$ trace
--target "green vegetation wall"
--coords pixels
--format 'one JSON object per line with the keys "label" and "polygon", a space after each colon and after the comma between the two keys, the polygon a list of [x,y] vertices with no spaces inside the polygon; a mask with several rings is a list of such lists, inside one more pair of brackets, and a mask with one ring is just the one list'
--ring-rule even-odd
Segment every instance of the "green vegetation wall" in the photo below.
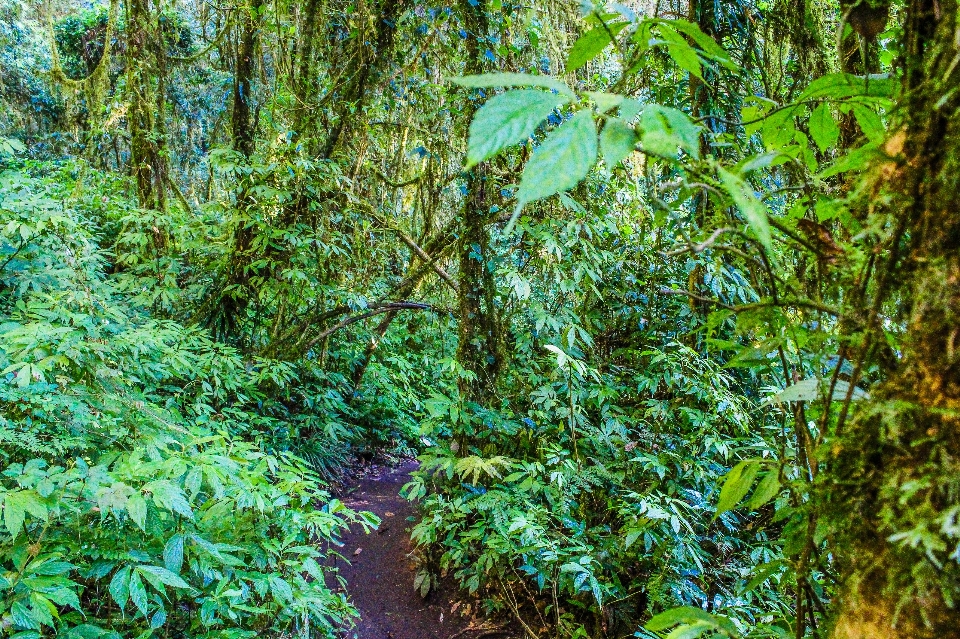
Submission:
{"label": "green vegetation wall", "polygon": [[634,3],[369,0],[175,0],[0,2],[0,632],[11,637],[337,635],[356,615],[327,561],[347,525],[377,525],[331,496],[357,464],[416,456],[421,466],[403,492],[421,508],[410,532],[423,561],[410,586],[427,598],[443,578],[454,579],[485,614],[506,617],[527,637],[946,637],[954,632],[958,591],[957,350],[956,114],[957,6],[952,0],[667,1]]}

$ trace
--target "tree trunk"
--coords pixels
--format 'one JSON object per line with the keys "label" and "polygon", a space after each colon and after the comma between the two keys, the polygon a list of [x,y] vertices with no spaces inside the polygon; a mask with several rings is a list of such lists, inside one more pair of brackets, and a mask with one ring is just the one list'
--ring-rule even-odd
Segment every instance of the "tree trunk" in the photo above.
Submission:
{"label": "tree trunk", "polygon": [[[457,357],[459,364],[468,375],[460,380],[460,391],[465,400],[485,404],[492,399],[503,364],[500,329],[495,302],[495,285],[493,275],[493,257],[487,225],[491,203],[485,164],[480,164],[468,173],[466,179],[466,193],[461,214],[461,233],[459,245],[459,339]],[[484,53],[481,41],[488,33],[488,22],[484,2],[473,3],[469,0],[462,0],[460,4],[463,22],[468,33],[466,74],[476,74],[485,72]],[[469,98],[464,104],[463,112],[466,123],[472,121],[476,108]]]}
{"label": "tree trunk", "polygon": [[[167,168],[164,150],[163,111],[165,100],[163,94],[162,69],[159,64],[164,44],[159,33],[154,33],[148,0],[129,0],[126,31],[127,39],[126,63],[128,102],[128,113],[127,117],[131,142],[131,172],[137,186],[139,202],[141,208],[163,212],[166,208],[166,192]],[[165,243],[165,232],[161,229],[154,229],[154,243],[161,249]],[[160,78],[160,87],[155,96],[151,75]]]}
{"label": "tree trunk", "polygon": [[[230,342],[232,337],[236,337],[240,316],[248,306],[250,294],[248,284],[250,277],[251,247],[254,236],[254,228],[250,223],[248,213],[254,202],[249,193],[247,181],[242,179],[238,186],[236,226],[233,235],[233,246],[227,268],[226,286],[221,288],[222,294],[210,317],[210,321],[218,338]],[[254,79],[256,72],[255,58],[257,50],[263,0],[250,0],[246,10],[241,12],[241,32],[236,53],[231,127],[233,140],[233,149],[243,155],[247,163],[255,152],[256,116],[252,107]]]}
{"label": "tree trunk", "polygon": [[839,432],[827,490],[838,536],[835,555],[845,581],[833,633],[834,639],[933,639],[959,636],[960,620],[955,607],[960,586],[960,568],[956,554],[960,532],[956,524],[960,506],[960,219],[960,73],[955,68],[960,51],[955,35],[958,13],[958,0],[911,0],[906,11],[903,48],[904,93],[898,112],[901,124],[885,146],[892,158],[876,167],[868,204],[894,228],[894,242],[885,277],[878,282],[877,303],[866,332],[883,344],[880,301],[897,301],[905,310],[900,320],[906,328],[898,363],[868,401],[856,407],[846,432]]}

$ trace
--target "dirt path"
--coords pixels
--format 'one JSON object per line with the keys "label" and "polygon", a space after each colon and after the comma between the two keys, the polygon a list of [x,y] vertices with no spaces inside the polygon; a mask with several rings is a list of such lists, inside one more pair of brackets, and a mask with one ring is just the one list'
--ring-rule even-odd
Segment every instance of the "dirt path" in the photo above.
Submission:
{"label": "dirt path", "polygon": [[[398,495],[399,490],[410,479],[409,474],[416,469],[416,463],[409,462],[395,469],[386,469],[382,475],[360,480],[358,487],[343,496],[343,501],[353,509],[371,511],[383,519],[379,530],[364,535],[361,526],[356,526],[343,538],[344,546],[339,550],[351,562],[337,561],[340,573],[347,581],[351,599],[359,610],[360,618],[356,626],[345,633],[346,639],[450,639],[455,636],[470,639],[484,634],[477,623],[473,625],[458,612],[453,585],[447,584],[424,600],[414,589],[415,566],[409,534],[412,522],[407,519],[415,514],[415,506]],[[477,631],[465,630],[469,627],[476,627]]]}

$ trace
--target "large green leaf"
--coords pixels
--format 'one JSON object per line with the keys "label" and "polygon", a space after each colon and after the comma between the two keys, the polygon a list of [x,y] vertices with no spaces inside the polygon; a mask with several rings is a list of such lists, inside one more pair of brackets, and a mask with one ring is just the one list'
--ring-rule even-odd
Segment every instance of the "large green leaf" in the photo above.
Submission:
{"label": "large green leaf", "polygon": [[111,581],[108,589],[113,599],[123,611],[130,595],[129,582],[131,570],[131,566],[126,566],[117,571]]}
{"label": "large green leaf", "polygon": [[450,81],[461,86],[473,88],[513,87],[518,86],[537,86],[554,90],[563,95],[573,98],[577,96],[564,82],[548,76],[541,76],[517,73],[491,73],[450,78]]}
{"label": "large green leaf", "polygon": [[689,37],[711,58],[721,63],[724,67],[734,71],[738,70],[738,66],[731,60],[728,53],[710,36],[704,33],[697,24],[684,20],[665,20],[661,22],[668,25],[677,31],[681,32]]}
{"label": "large green leaf", "polygon": [[580,68],[595,57],[609,44],[613,41],[611,35],[615,37],[630,23],[626,22],[617,22],[608,25],[595,27],[581,35],[570,50],[566,64],[566,72],[573,72]]}
{"label": "large green leaf", "polygon": [[700,128],[683,112],[673,108],[655,104],[646,104],[641,111],[638,126],[641,132],[640,139],[645,152],[676,159],[681,149],[694,158],[699,157],[699,136]]}
{"label": "large green leaf", "polygon": [[813,99],[842,99],[857,96],[864,96],[888,98],[893,96],[895,89],[895,84],[888,76],[878,75],[867,78],[843,73],[833,73],[821,77],[811,82],[798,99],[797,102],[802,102]]}
{"label": "large green leaf", "polygon": [[760,480],[756,489],[745,505],[748,510],[756,510],[774,498],[779,494],[781,486],[779,479],[779,473],[776,468],[767,472],[765,476]]}
{"label": "large green leaf", "polygon": [[150,575],[163,584],[177,588],[188,589],[191,587],[181,577],[169,570],[158,566],[146,565],[140,565],[136,569],[145,576]]}
{"label": "large green leaf", "polygon": [[606,166],[607,172],[611,170],[635,150],[636,136],[634,130],[623,120],[619,118],[611,118],[606,123],[600,135],[599,143],[601,155]]}
{"label": "large green leaf", "polygon": [[886,131],[879,114],[873,109],[863,105],[853,105],[853,112],[856,119],[867,139],[874,143],[880,143],[885,137]]}
{"label": "large green leaf", "polygon": [[467,160],[467,168],[495,155],[508,146],[526,140],[557,106],[570,102],[568,97],[533,89],[522,89],[505,92],[490,99],[476,114],[470,126]]}
{"label": "large green leaf", "polygon": [[129,585],[130,599],[141,613],[146,617],[148,610],[148,598],[147,593],[139,572],[135,571],[131,573]]}
{"label": "large green leaf", "polygon": [[748,460],[738,463],[726,476],[720,494],[715,515],[715,519],[719,515],[736,507],[749,491],[760,468],[760,463],[754,460]]}
{"label": "large green leaf", "polygon": [[175,572],[179,572],[182,567],[184,556],[184,536],[180,534],[176,534],[169,539],[164,548],[163,555],[164,564],[168,570]]}
{"label": "large green leaf", "polygon": [[3,516],[4,524],[14,540],[22,530],[27,512],[42,520],[46,520],[47,514],[47,509],[35,491],[10,491],[3,496]]}
{"label": "large green leaf", "polygon": [[839,139],[840,131],[839,127],[836,122],[827,103],[823,103],[812,112],[809,122],[809,132],[814,141],[822,152],[835,145]]}
{"label": "large green leaf", "polygon": [[130,496],[127,502],[126,508],[130,517],[140,529],[146,531],[146,526],[147,506],[146,501],[139,492]]}
{"label": "large green leaf", "polygon": [[755,195],[752,189],[743,179],[727,170],[721,168],[717,170],[721,181],[736,205],[745,216],[749,225],[753,230],[760,242],[768,252],[772,250],[772,237],[766,209],[762,203]]}
{"label": "large green leaf", "polygon": [[590,110],[584,109],[574,114],[570,119],[548,135],[541,145],[534,152],[524,170],[517,196],[520,206],[542,199],[574,187],[585,177],[596,162],[598,146],[596,126]]}
{"label": "large green leaf", "polygon": [[690,606],[683,606],[665,611],[656,615],[645,624],[644,628],[649,631],[658,632],[679,624],[682,625],[667,637],[675,638],[682,637],[697,637],[707,631],[720,632],[728,636],[736,636],[737,629],[730,619],[721,615],[712,614],[701,609]]}
{"label": "large green leaf", "polygon": [[681,34],[666,24],[662,24],[660,28],[660,34],[667,46],[667,52],[680,68],[703,80],[702,69],[702,65],[699,56],[694,48],[688,44]]}

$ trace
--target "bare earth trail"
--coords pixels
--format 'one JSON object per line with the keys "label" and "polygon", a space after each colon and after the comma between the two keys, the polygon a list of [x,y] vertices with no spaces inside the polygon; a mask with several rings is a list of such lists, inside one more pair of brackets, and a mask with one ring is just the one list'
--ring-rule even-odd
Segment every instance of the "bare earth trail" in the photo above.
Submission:
{"label": "bare earth trail", "polygon": [[475,639],[506,634],[489,632],[490,625],[464,618],[458,611],[455,586],[447,582],[425,600],[414,589],[415,564],[409,530],[413,523],[407,519],[415,515],[415,506],[397,494],[418,465],[414,462],[408,462],[394,469],[385,469],[381,475],[361,479],[357,486],[341,498],[350,508],[374,512],[383,520],[378,530],[365,535],[361,526],[356,525],[343,538],[344,545],[339,550],[351,563],[338,559],[335,563],[346,580],[351,599],[361,614],[357,625],[343,634],[348,639]]}

